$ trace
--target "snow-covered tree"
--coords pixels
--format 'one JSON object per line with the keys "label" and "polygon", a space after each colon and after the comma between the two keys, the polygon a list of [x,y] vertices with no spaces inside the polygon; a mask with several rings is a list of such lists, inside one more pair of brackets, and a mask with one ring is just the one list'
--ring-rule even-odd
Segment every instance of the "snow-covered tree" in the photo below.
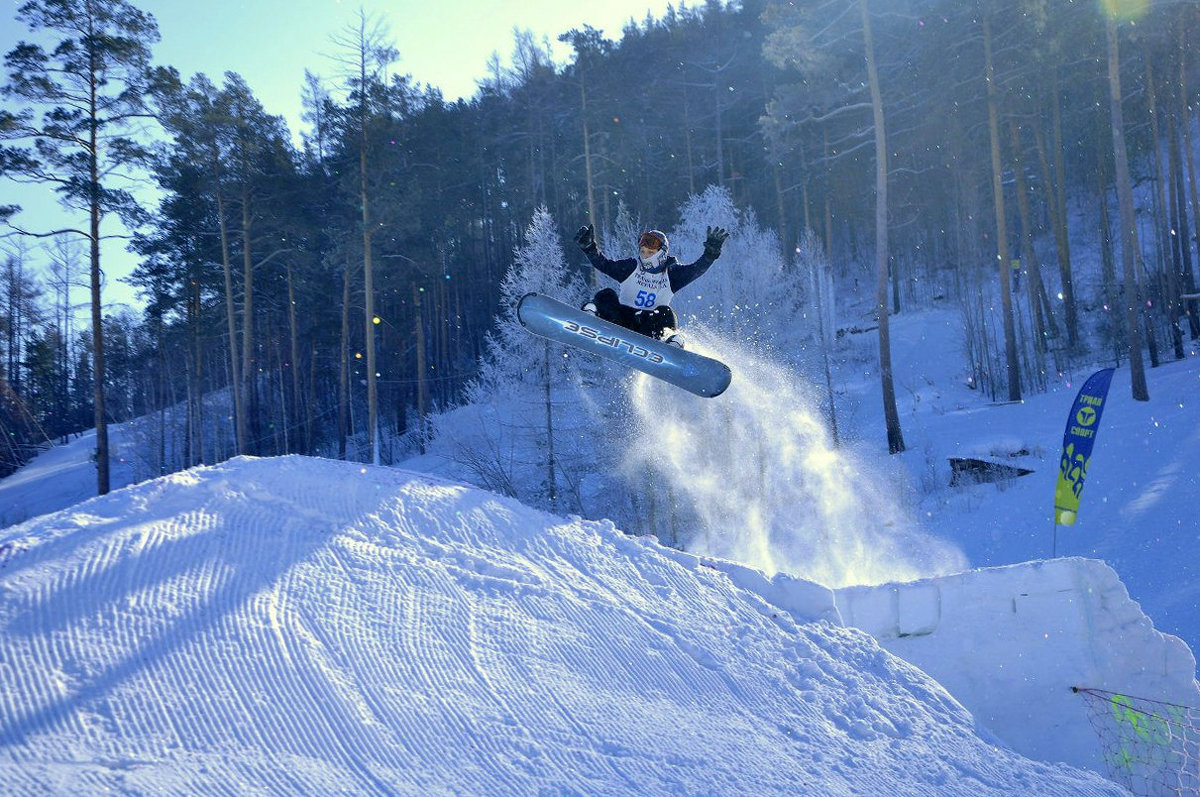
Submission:
{"label": "snow-covered tree", "polygon": [[641,233],[644,229],[640,220],[634,217],[623,200],[619,200],[615,220],[604,239],[605,244],[602,250],[608,257],[615,259],[634,256],[636,252],[637,242]]}
{"label": "snow-covered tree", "polygon": [[483,485],[553,509],[562,508],[564,490],[574,490],[589,458],[582,455],[579,436],[588,437],[577,412],[563,413],[563,406],[579,406],[579,376],[566,347],[533,336],[520,325],[515,310],[522,296],[533,291],[573,303],[581,301],[586,292],[579,271],[569,266],[553,219],[546,208],[538,208],[526,230],[523,243],[514,249],[514,262],[501,285],[501,309],[494,329],[489,333],[478,377],[467,390],[469,406],[434,419],[437,438],[434,448],[466,468]]}
{"label": "snow-covered tree", "polygon": [[675,307],[682,317],[691,315],[720,333],[744,340],[774,343],[794,331],[802,310],[807,283],[806,275],[787,265],[777,233],[760,227],[752,210],[738,210],[728,189],[714,185],[688,199],[680,208],[680,223],[670,234],[672,252],[680,262],[690,262],[700,256],[708,227],[722,227],[731,233],[719,259],[705,275],[680,295]]}
{"label": "snow-covered tree", "polygon": [[[501,306],[495,327],[487,336],[485,353],[477,380],[468,390],[469,400],[474,401],[493,392],[528,385],[543,386],[548,378],[551,383],[563,384],[568,378],[560,345],[543,344],[542,339],[533,337],[521,326],[516,314],[517,304],[526,293],[536,292],[571,303],[581,302],[586,290],[577,269],[569,268],[553,218],[544,206],[536,211],[524,234],[524,242],[514,250],[514,262],[501,284]],[[548,351],[558,366],[547,372],[545,366]]]}

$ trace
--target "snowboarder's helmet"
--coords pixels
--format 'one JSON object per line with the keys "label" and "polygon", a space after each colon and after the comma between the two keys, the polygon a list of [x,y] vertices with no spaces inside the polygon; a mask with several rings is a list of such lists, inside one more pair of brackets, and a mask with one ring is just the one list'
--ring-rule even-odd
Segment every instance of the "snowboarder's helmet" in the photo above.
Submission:
{"label": "snowboarder's helmet", "polygon": [[661,250],[665,252],[669,248],[669,244],[666,234],[658,230],[651,230],[643,233],[639,238],[638,244],[639,248],[645,247],[655,251]]}
{"label": "snowboarder's helmet", "polygon": [[[669,249],[669,244],[666,234],[658,230],[651,230],[641,234],[638,241],[639,255],[643,268],[649,271],[656,273],[664,268]],[[650,257],[643,257],[640,252],[644,248],[651,250]]]}

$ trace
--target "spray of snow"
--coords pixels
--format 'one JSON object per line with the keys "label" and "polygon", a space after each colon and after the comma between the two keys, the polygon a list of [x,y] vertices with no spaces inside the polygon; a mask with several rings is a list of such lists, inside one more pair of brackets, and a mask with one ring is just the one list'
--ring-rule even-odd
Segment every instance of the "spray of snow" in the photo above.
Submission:
{"label": "spray of snow", "polygon": [[[832,587],[913,580],[967,569],[966,557],[954,546],[923,532],[904,508],[901,470],[883,472],[832,443],[824,414],[810,387],[797,374],[689,324],[688,348],[731,364],[735,376],[729,391],[715,399],[699,399],[645,376],[632,380],[630,393],[637,420],[626,471],[669,501],[677,517],[685,514],[697,525],[678,536],[688,551],[746,563],[770,574],[786,572]],[[660,477],[646,482],[647,472]]]}

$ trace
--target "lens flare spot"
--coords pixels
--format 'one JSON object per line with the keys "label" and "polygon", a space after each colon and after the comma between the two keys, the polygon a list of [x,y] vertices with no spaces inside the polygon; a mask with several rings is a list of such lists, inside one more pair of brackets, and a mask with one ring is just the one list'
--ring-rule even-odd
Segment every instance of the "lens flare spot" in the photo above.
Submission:
{"label": "lens flare spot", "polygon": [[1119,21],[1127,21],[1140,19],[1148,11],[1150,0],[1100,0],[1101,10],[1112,19]]}

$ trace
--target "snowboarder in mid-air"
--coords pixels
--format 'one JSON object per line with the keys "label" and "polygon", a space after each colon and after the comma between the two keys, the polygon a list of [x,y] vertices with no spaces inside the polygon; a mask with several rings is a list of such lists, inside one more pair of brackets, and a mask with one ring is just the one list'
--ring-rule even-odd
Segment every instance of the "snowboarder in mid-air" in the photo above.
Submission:
{"label": "snowboarder in mid-air", "polygon": [[692,264],[682,265],[669,255],[666,235],[659,231],[649,231],[639,236],[638,257],[614,261],[602,255],[597,246],[592,225],[582,227],[574,239],[597,270],[616,280],[620,286],[601,290],[580,309],[539,293],[528,293],[517,303],[517,319],[531,333],[624,365],[702,397],[711,398],[721,395],[732,383],[731,367],[716,359],[685,349],[676,329],[677,319],[669,304],[676,292],[705,273],[718,257],[728,233],[720,227],[708,227],[702,256]]}
{"label": "snowboarder in mid-air", "polygon": [[683,265],[669,254],[669,244],[666,234],[657,230],[648,231],[639,236],[637,258],[610,260],[597,248],[593,225],[584,225],[574,239],[595,269],[619,282],[618,289],[606,288],[599,291],[592,300],[583,305],[583,310],[639,334],[682,348],[684,343],[677,331],[677,317],[670,304],[674,294],[704,274],[718,257],[728,234],[722,227],[708,227],[703,254],[694,263]]}

